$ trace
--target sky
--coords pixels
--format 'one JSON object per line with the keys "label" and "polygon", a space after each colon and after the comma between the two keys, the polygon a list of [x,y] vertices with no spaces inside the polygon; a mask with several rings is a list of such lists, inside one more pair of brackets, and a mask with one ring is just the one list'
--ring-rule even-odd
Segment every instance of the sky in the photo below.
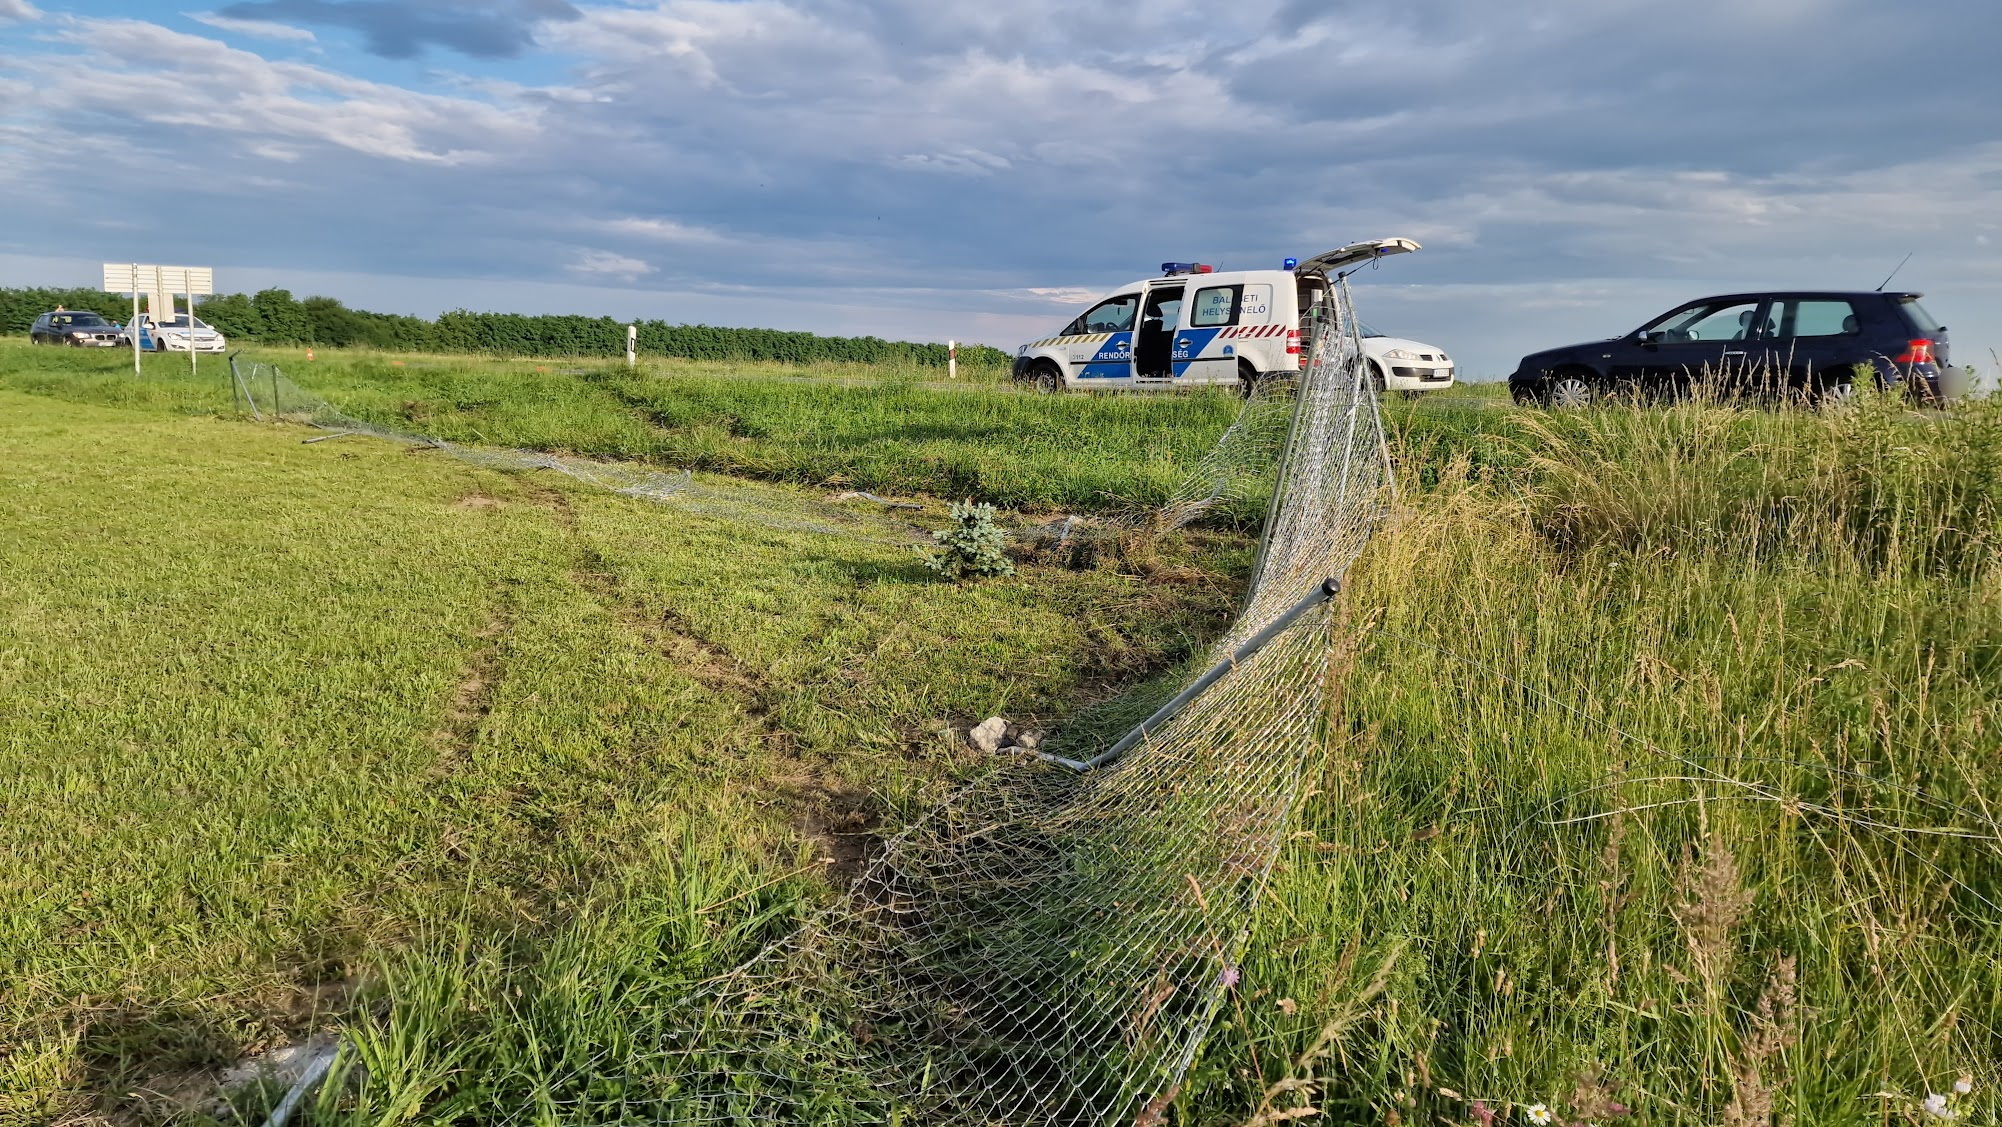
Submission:
{"label": "sky", "polygon": [[1526,351],[1623,333],[1686,299],[1780,286],[1872,289],[1909,253],[1892,289],[1918,291],[1951,332],[1954,360],[1993,371],[2002,336],[2002,4],[1993,0],[1538,0],[1151,0],[1146,4],[1056,0],[240,0],[202,9],[112,0],[0,0],[0,285],[95,285],[102,261],[214,265],[219,290],[324,293],[361,308],[433,316],[449,308],[568,313],[1015,345],[1055,331],[1088,301],[1177,259],[1258,268],[1366,238],[1411,236],[1426,248],[1358,276],[1357,306],[1382,331],[1442,345],[1473,378],[1505,375]]}

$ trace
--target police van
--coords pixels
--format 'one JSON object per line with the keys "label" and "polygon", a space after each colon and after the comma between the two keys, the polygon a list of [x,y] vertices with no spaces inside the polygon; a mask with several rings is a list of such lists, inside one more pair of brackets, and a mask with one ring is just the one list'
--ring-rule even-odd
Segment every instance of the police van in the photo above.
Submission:
{"label": "police van", "polygon": [[1295,375],[1312,345],[1306,314],[1328,292],[1331,277],[1388,255],[1417,251],[1420,245],[1410,239],[1394,238],[1353,244],[1300,262],[1289,258],[1281,269],[1218,272],[1206,264],[1164,262],[1160,277],[1133,282],[1088,309],[1056,335],[1021,346],[1014,362],[1014,376],[1050,393],[1065,388],[1163,388],[1210,384],[1253,386],[1264,377]]}

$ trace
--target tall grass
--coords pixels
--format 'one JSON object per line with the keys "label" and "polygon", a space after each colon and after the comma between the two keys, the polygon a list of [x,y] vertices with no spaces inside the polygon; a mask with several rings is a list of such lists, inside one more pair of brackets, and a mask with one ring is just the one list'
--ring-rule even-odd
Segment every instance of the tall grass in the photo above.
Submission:
{"label": "tall grass", "polygon": [[[1341,664],[1344,701],[1326,778],[1284,866],[1237,1022],[1221,1036],[1190,1114],[1225,1121],[1265,1092],[1268,1110],[1313,1106],[1331,1122],[1526,1123],[1535,1104],[1565,1123],[1824,1124],[1934,1121],[1925,1099],[1977,1122],[1993,1121],[2002,1056],[2002,544],[1995,405],[1923,417],[1880,401],[1826,414],[1735,411],[1700,405],[1508,419],[1510,464],[1482,468],[1456,453],[1372,548],[1346,596],[1361,647]],[[1419,419],[1402,435],[1408,456],[1441,446]]]}

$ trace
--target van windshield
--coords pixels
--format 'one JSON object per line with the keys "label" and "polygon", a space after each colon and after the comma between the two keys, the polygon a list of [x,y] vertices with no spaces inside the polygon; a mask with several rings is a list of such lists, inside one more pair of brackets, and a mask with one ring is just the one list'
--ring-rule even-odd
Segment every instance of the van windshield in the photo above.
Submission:
{"label": "van windshield", "polygon": [[[159,327],[173,329],[184,329],[188,327],[189,317],[185,315],[178,315],[172,318],[164,319],[157,322]],[[194,321],[194,326],[197,330],[211,328],[197,317]]]}

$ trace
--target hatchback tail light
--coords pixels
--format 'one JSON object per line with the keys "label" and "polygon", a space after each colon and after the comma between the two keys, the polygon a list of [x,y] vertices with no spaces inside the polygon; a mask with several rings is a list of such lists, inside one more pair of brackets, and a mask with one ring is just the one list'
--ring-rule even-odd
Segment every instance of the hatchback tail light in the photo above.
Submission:
{"label": "hatchback tail light", "polygon": [[1928,338],[1909,339],[1907,351],[1895,358],[1896,362],[1907,364],[1932,363],[1936,361],[1933,352],[1935,341]]}
{"label": "hatchback tail light", "polygon": [[1299,356],[1302,352],[1302,332],[1298,330],[1289,330],[1286,335],[1286,354]]}

